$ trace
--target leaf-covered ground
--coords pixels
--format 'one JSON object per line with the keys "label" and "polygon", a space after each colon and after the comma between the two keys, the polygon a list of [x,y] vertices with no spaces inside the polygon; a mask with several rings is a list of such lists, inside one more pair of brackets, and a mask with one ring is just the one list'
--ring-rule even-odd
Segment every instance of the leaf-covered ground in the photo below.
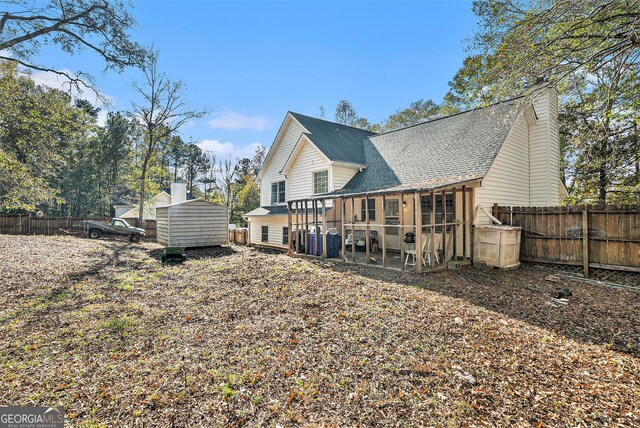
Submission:
{"label": "leaf-covered ground", "polygon": [[[194,251],[185,264],[161,266],[159,245],[59,237],[21,237],[0,235],[0,405],[64,405],[70,426],[320,426],[638,426],[640,422],[640,293],[576,284],[544,281],[551,270],[527,267],[511,272],[468,270],[422,276],[309,261],[238,247]],[[572,290],[568,305],[548,306],[549,294],[558,287]]]}

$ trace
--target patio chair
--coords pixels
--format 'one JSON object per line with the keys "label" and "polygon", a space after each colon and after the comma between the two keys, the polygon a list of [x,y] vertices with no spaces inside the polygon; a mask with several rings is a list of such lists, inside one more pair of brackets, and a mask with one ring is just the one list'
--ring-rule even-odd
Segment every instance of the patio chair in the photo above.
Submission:
{"label": "patio chair", "polygon": [[[439,251],[441,244],[442,238],[442,234],[435,234],[434,239],[435,258],[436,264],[440,264],[440,260]],[[428,265],[431,265],[431,250],[430,235],[422,235],[428,237],[429,244],[427,246],[423,251],[423,261],[428,261]]]}
{"label": "patio chair", "polygon": [[[416,248],[410,249],[405,250],[406,256],[405,260],[404,267],[411,266],[416,266]],[[422,262],[425,267],[426,265],[425,259],[424,257],[427,246],[429,240],[427,235],[422,235]],[[412,263],[409,263],[410,256],[412,259]]]}

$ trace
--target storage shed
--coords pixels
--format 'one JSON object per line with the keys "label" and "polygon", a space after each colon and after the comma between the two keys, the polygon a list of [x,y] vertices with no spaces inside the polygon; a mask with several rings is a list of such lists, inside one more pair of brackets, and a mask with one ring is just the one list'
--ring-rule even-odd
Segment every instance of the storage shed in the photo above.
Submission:
{"label": "storage shed", "polygon": [[157,228],[157,242],[170,247],[194,247],[223,245],[228,243],[228,209],[222,205],[198,199],[193,200],[177,202],[167,206],[157,208],[156,212]]}

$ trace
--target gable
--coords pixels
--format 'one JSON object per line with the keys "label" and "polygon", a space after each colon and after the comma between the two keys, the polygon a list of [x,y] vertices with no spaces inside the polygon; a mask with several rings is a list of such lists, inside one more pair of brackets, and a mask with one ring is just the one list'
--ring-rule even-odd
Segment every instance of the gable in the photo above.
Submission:
{"label": "gable", "polygon": [[278,176],[301,135],[303,133],[308,131],[288,112],[261,166],[256,179],[259,183],[267,176],[273,176],[275,171]]}
{"label": "gable", "polygon": [[305,157],[317,157],[328,163],[332,162],[318,148],[310,139],[308,134],[302,134],[293,149],[280,172],[282,174],[286,177],[289,173],[300,156],[304,153]]}

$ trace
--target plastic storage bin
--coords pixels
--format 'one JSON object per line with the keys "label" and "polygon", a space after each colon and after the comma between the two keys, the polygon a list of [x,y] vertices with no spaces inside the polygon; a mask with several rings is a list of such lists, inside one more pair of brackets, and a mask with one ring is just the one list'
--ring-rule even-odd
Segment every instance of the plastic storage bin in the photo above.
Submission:
{"label": "plastic storage bin", "polygon": [[476,225],[474,228],[474,262],[482,262],[489,266],[503,268],[510,268],[519,266],[519,260],[521,236],[521,227],[509,226],[487,225]]}

